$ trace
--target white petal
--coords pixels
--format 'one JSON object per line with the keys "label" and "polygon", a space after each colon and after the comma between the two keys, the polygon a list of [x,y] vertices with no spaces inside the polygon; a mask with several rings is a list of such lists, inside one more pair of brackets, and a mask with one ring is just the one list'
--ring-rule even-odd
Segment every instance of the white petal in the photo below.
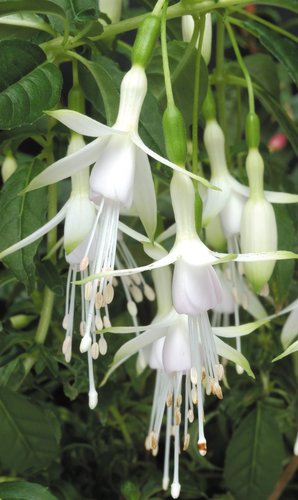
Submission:
{"label": "white petal", "polygon": [[157,223],[157,208],[155,190],[149,161],[147,156],[143,151],[136,147],[136,163],[134,185],[134,193],[133,202],[139,216],[149,238],[153,241]]}
{"label": "white petal", "polygon": [[292,344],[281,354],[275,358],[274,357],[273,362],[277,361],[293,353],[298,351],[298,340]]}
{"label": "white petal", "polygon": [[128,134],[120,136],[112,135],[108,139],[92,170],[90,177],[90,187],[93,193],[99,194],[104,197],[120,203],[127,207],[131,206],[133,198],[133,193],[135,170],[135,157],[136,149]]}
{"label": "white petal", "polygon": [[[110,135],[113,131],[110,127],[103,124],[83,114],[73,110],[63,109],[64,110],[59,110],[47,112],[47,114],[59,121],[72,130],[82,135],[93,137],[99,137],[105,135]],[[117,135],[120,132],[116,131]]]}
{"label": "white petal", "polygon": [[186,371],[191,369],[191,358],[189,341],[187,317],[180,316],[169,330],[166,336],[162,354],[163,365],[164,369],[167,373],[174,373],[180,371]]}
{"label": "white petal", "polygon": [[75,195],[70,198],[65,219],[64,232],[64,247],[67,254],[71,252],[85,239],[92,229],[95,219],[95,206],[86,195]]}
{"label": "white petal", "polygon": [[[266,200],[272,203],[278,204],[291,203],[298,203],[298,195],[290,193],[280,192],[269,191],[265,190],[264,192]],[[233,189],[245,197],[249,197],[249,188],[246,186],[240,183],[230,175],[230,182]]]}
{"label": "white petal", "polygon": [[217,188],[211,185],[206,179],[184,169],[168,160],[156,153],[144,144],[138,134],[132,132],[131,136],[134,143],[149,156],[150,156],[157,161],[171,168],[200,182],[204,185],[211,188]]}
{"label": "white petal", "polygon": [[[164,367],[162,358],[164,342],[166,337],[164,336],[153,342],[151,349],[149,360],[149,365],[151,369],[160,370],[158,369],[163,370]],[[163,328],[163,332],[165,335],[165,331]]]}
{"label": "white petal", "polygon": [[222,191],[208,190],[206,200],[203,206],[203,216],[202,214],[203,222],[203,226],[208,225],[213,218],[220,213],[226,204],[230,195],[230,186],[225,177],[211,177],[210,182],[218,187]]}
{"label": "white petal", "polygon": [[173,305],[178,313],[183,314],[195,315],[201,312],[209,310],[222,300],[222,289],[218,278],[214,270],[211,265],[202,266],[192,265],[186,262],[181,257],[175,264],[172,289],[173,301]]}
{"label": "white petal", "polygon": [[104,385],[112,373],[124,362],[139,351],[165,335],[166,329],[173,320],[172,317],[173,316],[172,312],[167,315],[160,321],[156,323],[152,329],[149,329],[140,335],[129,341],[124,344],[116,353],[114,357],[113,362],[106,374],[100,385],[100,386]]}
{"label": "white petal", "polygon": [[214,338],[217,352],[218,354],[219,355],[229,360],[234,362],[236,365],[240,365],[247,374],[252,377],[255,378],[253,373],[247,360],[242,354],[215,336]]}
{"label": "white petal", "polygon": [[92,164],[96,161],[100,154],[104,139],[98,138],[78,151],[55,162],[32,180],[25,190],[26,191],[34,190],[47,185],[53,184],[73,175],[82,169]]}
{"label": "white petal", "polygon": [[247,199],[235,191],[231,190],[230,195],[227,201],[220,214],[220,218],[223,231],[226,237],[238,235],[240,231],[242,215],[245,202]]}
{"label": "white petal", "polygon": [[68,201],[57,214],[48,222],[43,226],[29,235],[19,242],[12,245],[0,253],[0,260],[7,256],[17,251],[34,242],[46,234],[52,229],[60,223],[65,217],[67,211]]}

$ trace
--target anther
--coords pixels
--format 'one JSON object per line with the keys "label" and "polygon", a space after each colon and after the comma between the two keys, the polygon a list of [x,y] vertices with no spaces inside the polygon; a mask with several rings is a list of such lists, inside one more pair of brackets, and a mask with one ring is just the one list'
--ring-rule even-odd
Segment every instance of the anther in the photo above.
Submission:
{"label": "anther", "polygon": [[111,283],[108,283],[105,288],[103,294],[104,299],[106,303],[106,304],[110,304],[113,300],[114,296],[114,291],[113,287]]}
{"label": "anther", "polygon": [[205,456],[207,452],[207,445],[206,441],[198,441],[197,444],[197,448],[201,456]]}
{"label": "anther", "polygon": [[89,260],[87,256],[86,256],[81,260],[79,268],[81,272],[82,271],[86,270],[89,264]]}
{"label": "anther", "polygon": [[187,433],[184,438],[183,447],[183,451],[186,451],[188,449],[190,441],[190,435],[191,434]]}
{"label": "anther", "polygon": [[147,284],[145,284],[143,289],[145,297],[150,301],[154,301],[155,299],[155,293],[152,287]]}
{"label": "anther", "polygon": [[63,329],[67,330],[68,326],[69,318],[69,314],[66,314],[63,319],[62,324]]}
{"label": "anther", "polygon": [[99,354],[99,347],[97,342],[94,342],[91,347],[91,353],[92,357],[94,360],[98,358]]}
{"label": "anther", "polygon": [[104,317],[103,315],[103,324],[105,329],[110,328],[111,328],[111,323],[109,317],[105,315]]}
{"label": "anther", "polygon": [[133,302],[132,300],[127,302],[127,309],[130,315],[133,317],[137,316],[138,310],[137,312],[137,307],[134,301]]}
{"label": "anther", "polygon": [[99,351],[101,355],[105,355],[107,352],[108,346],[106,341],[104,337],[103,338],[102,334],[98,342]]}

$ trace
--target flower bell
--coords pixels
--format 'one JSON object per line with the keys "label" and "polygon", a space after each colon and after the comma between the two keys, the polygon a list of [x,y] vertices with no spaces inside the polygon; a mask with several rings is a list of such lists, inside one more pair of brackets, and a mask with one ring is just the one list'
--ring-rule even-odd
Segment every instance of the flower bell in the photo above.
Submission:
{"label": "flower bell", "polygon": [[[212,44],[212,17],[210,12],[205,15],[205,24],[201,54],[204,60],[206,65],[208,65],[210,61],[211,56]],[[190,42],[193,34],[194,28],[194,18],[190,15],[183,15],[182,18],[182,33],[183,41]],[[195,45],[198,46],[198,40]]]}
{"label": "flower bell", "polygon": [[[243,252],[268,252],[277,250],[277,228],[275,216],[272,205],[266,200],[263,186],[264,164],[257,146],[258,140],[252,141],[246,161],[246,167],[250,189],[250,193],[249,198],[244,207],[241,220],[240,246]],[[261,263],[245,263],[244,268],[247,278],[257,293],[261,292],[263,288],[268,282],[274,269],[275,261]],[[252,118],[249,113],[248,118],[248,136],[250,139],[249,130],[258,125],[258,121],[256,115]]]}

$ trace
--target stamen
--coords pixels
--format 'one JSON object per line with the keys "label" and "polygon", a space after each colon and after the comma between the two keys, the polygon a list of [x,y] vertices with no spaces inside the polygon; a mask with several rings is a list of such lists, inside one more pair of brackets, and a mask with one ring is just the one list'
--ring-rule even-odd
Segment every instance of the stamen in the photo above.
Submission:
{"label": "stamen", "polygon": [[207,444],[205,440],[200,441],[200,439],[197,443],[197,448],[201,456],[205,456],[207,452]]}
{"label": "stamen", "polygon": [[146,298],[150,301],[154,301],[155,299],[155,293],[153,289],[153,288],[146,283],[144,286],[144,294]]}
{"label": "stamen", "polygon": [[108,346],[106,341],[103,335],[101,335],[99,340],[98,343],[99,351],[101,355],[105,355],[107,352]]}
{"label": "stamen", "polygon": [[132,301],[127,302],[127,309],[130,315],[134,317],[137,316],[138,311],[135,302],[131,300]]}
{"label": "stamen", "polygon": [[114,289],[111,283],[108,283],[105,288],[103,294],[104,299],[106,304],[110,304],[113,300],[114,296]]}
{"label": "stamen", "polygon": [[106,315],[104,315],[103,318],[103,324],[105,329],[111,328],[111,323],[109,317]]}
{"label": "stamen", "polygon": [[99,356],[99,347],[97,342],[94,342],[91,347],[91,354],[93,359],[96,360]]}
{"label": "stamen", "polygon": [[130,287],[130,292],[136,303],[139,303],[143,301],[143,295],[141,289],[134,285]]}

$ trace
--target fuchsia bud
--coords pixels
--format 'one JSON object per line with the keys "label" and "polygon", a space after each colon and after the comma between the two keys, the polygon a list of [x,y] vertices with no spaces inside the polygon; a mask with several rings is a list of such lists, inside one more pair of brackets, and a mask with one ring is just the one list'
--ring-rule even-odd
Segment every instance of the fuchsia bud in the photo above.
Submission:
{"label": "fuchsia bud", "polygon": [[271,153],[276,152],[283,150],[286,146],[288,142],[288,139],[286,135],[282,133],[277,133],[272,136],[268,142],[267,146],[268,148]]}

